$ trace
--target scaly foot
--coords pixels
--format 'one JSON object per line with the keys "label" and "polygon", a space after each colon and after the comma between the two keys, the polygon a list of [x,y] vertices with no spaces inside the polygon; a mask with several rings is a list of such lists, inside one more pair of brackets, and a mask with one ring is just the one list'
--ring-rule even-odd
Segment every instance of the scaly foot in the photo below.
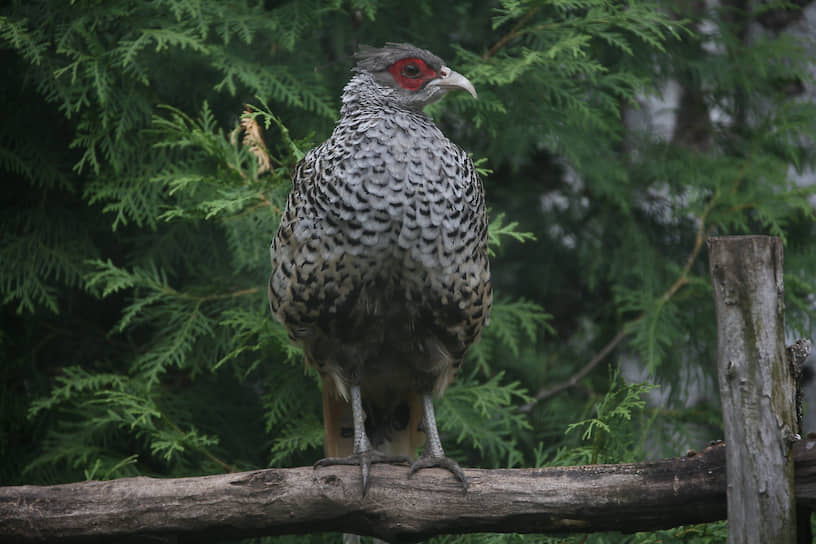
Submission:
{"label": "scaly foot", "polygon": [[423,423],[423,427],[426,434],[426,442],[423,454],[417,461],[412,464],[409,473],[409,478],[416,472],[424,468],[436,467],[445,469],[451,472],[462,484],[464,492],[467,492],[468,484],[463,471],[456,461],[446,456],[442,447],[437,428],[433,403],[431,395],[425,394],[423,397],[423,406],[424,412]]}

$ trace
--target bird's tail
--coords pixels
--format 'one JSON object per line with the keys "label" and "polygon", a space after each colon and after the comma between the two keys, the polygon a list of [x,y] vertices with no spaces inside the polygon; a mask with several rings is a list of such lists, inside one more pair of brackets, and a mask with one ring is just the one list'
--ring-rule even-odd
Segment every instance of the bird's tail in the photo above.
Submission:
{"label": "bird's tail", "polygon": [[[366,416],[366,432],[373,447],[386,455],[401,455],[415,458],[418,448],[422,446],[425,440],[425,434],[420,428],[423,417],[422,397],[410,388],[394,388],[394,383],[380,387],[376,385],[364,386],[362,391],[363,405]],[[325,453],[327,457],[345,457],[353,454],[353,442],[354,432],[351,405],[338,393],[333,379],[323,379],[323,409],[325,440]]]}
{"label": "bird's tail", "polygon": [[[404,455],[414,458],[419,447],[424,443],[425,435],[419,428],[423,417],[422,398],[414,391],[406,389],[395,392],[389,388],[367,388],[363,392],[366,415],[366,430],[373,447],[388,455]],[[353,454],[353,423],[351,406],[338,392],[333,379],[323,379],[323,409],[325,440],[324,447],[326,457],[346,457]],[[343,544],[360,544],[360,536],[352,534],[343,534]],[[382,540],[374,539],[373,544],[389,544]]]}

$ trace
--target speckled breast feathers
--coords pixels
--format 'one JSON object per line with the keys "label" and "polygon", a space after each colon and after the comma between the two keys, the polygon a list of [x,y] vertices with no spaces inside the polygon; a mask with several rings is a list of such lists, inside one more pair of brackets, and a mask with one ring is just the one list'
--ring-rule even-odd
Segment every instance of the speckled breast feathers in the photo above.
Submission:
{"label": "speckled breast feathers", "polygon": [[356,72],[344,91],[341,117],[329,139],[308,153],[296,167],[291,194],[271,249],[272,273],[269,283],[270,304],[275,317],[286,326],[292,339],[303,346],[308,363],[333,380],[338,391],[345,396],[348,385],[391,378],[407,380],[420,393],[443,391],[488,320],[492,297],[487,250],[487,223],[482,183],[468,155],[445,137],[421,108],[429,101],[438,100],[438,85],[425,98],[401,84],[390,68],[406,54],[425,60],[427,70],[445,71],[442,60],[416,47],[409,51],[397,49],[384,54],[376,50],[362,50]]}

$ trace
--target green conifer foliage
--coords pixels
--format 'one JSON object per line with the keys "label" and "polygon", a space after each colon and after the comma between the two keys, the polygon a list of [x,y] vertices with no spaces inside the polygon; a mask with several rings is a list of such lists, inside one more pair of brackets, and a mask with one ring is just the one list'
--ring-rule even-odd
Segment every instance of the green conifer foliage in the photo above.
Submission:
{"label": "green conifer foliage", "polygon": [[[0,224],[0,357],[0,485],[39,484],[140,475],[172,477],[311,463],[323,454],[319,382],[267,309],[268,252],[298,159],[331,132],[356,45],[405,40],[438,53],[476,85],[480,100],[453,95],[429,109],[446,134],[472,153],[484,177],[490,210],[490,238],[497,299],[492,321],[458,380],[438,403],[438,419],[450,454],[467,466],[504,467],[634,461],[674,454],[722,436],[713,374],[716,339],[704,240],[714,234],[768,233],[784,238],[788,327],[804,337],[813,331],[816,267],[813,186],[794,182],[815,163],[816,105],[790,90],[813,85],[808,42],[777,31],[746,33],[777,6],[734,4],[702,13],[672,5],[604,0],[421,1],[406,15],[406,4],[375,0],[278,2],[163,0],[154,2],[13,0],[0,9],[0,164],[4,194]],[[439,537],[438,542],[725,542],[723,523],[625,537],[613,533],[560,539],[510,535]],[[644,97],[659,94],[670,80],[682,90],[673,135],[660,138],[629,123]],[[635,362],[668,397],[666,406],[647,403],[654,386],[625,381],[620,361]],[[701,401],[692,407],[686,401],[692,388]],[[558,386],[584,369],[574,385]]]}

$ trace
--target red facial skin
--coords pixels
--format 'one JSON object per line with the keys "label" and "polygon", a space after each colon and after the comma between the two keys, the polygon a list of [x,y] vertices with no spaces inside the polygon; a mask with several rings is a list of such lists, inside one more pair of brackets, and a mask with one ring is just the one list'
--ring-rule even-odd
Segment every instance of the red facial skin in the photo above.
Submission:
{"label": "red facial skin", "polygon": [[388,69],[397,83],[404,88],[411,91],[415,91],[423,87],[429,81],[440,76],[422,60],[418,58],[406,58],[398,61],[391,65]]}

